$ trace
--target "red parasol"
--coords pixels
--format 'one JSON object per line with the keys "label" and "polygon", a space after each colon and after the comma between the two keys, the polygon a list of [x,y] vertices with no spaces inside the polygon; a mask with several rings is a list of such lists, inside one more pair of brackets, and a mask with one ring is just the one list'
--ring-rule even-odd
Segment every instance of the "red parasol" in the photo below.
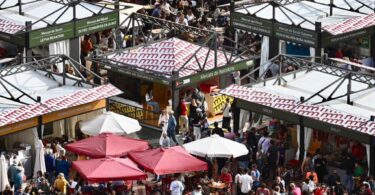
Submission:
{"label": "red parasol", "polygon": [[128,152],[133,151],[143,151],[148,149],[149,145],[147,141],[129,138],[109,133],[104,133],[99,135],[87,138],[67,145],[66,149],[76,154],[88,156],[92,158],[115,157],[119,157],[126,156]]}
{"label": "red parasol", "polygon": [[169,148],[159,148],[145,151],[137,152],[129,152],[128,157],[146,170],[154,173],[158,175],[162,175],[178,173],[200,171],[204,171],[208,169],[207,163],[203,161],[196,158],[188,153],[180,146]]}
{"label": "red parasol", "polygon": [[122,180],[133,180],[144,179],[148,176],[138,168],[136,164],[127,158],[103,158],[101,159],[95,159],[78,161],[74,161],[72,167],[79,172],[79,173],[85,180],[96,183],[103,182]]}

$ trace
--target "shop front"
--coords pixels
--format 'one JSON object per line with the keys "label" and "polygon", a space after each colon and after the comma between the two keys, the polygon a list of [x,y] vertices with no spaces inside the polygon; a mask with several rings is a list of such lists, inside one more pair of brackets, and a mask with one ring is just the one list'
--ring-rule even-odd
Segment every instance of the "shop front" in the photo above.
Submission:
{"label": "shop front", "polygon": [[51,66],[56,63],[59,63],[57,56],[40,61],[35,61],[2,69],[0,82],[2,86],[0,90],[2,95],[0,99],[0,153],[5,153],[8,160],[13,157],[23,164],[26,176],[31,177],[33,173],[32,167],[36,141],[39,139],[46,141],[57,139],[67,142],[76,138],[77,125],[78,121],[88,119],[102,113],[107,107],[107,98],[120,94],[120,90],[110,84],[106,84],[98,86],[92,84],[79,74],[72,75],[67,73],[54,73]]}
{"label": "shop front", "polygon": [[[22,53],[28,63],[33,58],[40,59],[50,55],[59,55],[63,54],[72,58],[79,63],[80,60],[81,36],[91,33],[99,32],[117,27],[119,18],[118,10],[111,9],[91,2],[74,2],[62,3],[46,0],[41,1],[36,1],[25,3],[21,2],[5,8],[0,11],[1,18],[0,21],[0,35],[1,45],[7,55],[14,57]],[[62,64],[57,66],[62,73],[63,66]]]}
{"label": "shop front", "polygon": [[[261,63],[260,76],[263,77],[265,73],[264,71],[267,61],[280,54],[307,56],[311,57],[315,60],[320,61],[323,54],[323,48],[333,45],[328,40],[337,40],[337,43],[343,43],[342,39],[326,32],[327,27],[334,26],[338,23],[344,23],[349,18],[360,17],[364,17],[368,14],[373,13],[373,9],[361,9],[361,7],[354,11],[346,8],[346,6],[333,3],[324,3],[307,1],[289,2],[285,3],[272,1],[271,2],[255,3],[234,9],[231,13],[231,21],[232,25],[236,30],[236,37],[238,37],[241,31],[262,35],[261,46]],[[361,43],[359,48],[368,47],[366,43],[370,41],[365,38],[357,41]],[[361,52],[367,52],[363,48]]]}
{"label": "shop front", "polygon": [[[243,58],[239,56],[226,57],[223,51],[215,51],[205,46],[202,46],[187,42],[177,38],[172,38],[163,40],[141,47],[136,47],[100,56],[94,57],[90,60],[101,65],[108,70],[110,82],[120,89],[128,89],[121,97],[123,99],[115,98],[110,107],[115,111],[123,113],[131,117],[135,117],[146,125],[157,126],[157,122],[159,118],[159,111],[163,110],[177,110],[181,98],[188,97],[195,88],[199,88],[205,95],[211,119],[221,113],[226,97],[218,93],[219,87],[231,82],[232,74],[238,71],[251,68],[253,64],[253,58]],[[159,105],[159,110],[149,106],[146,100],[146,94],[152,94],[153,100]]]}
{"label": "shop front", "polygon": [[[375,106],[368,102],[372,95],[373,89],[369,83],[375,79],[365,74],[353,73],[348,75],[344,72],[337,73],[337,68],[290,57],[284,57],[284,64],[293,62],[300,65],[298,71],[282,74],[276,78],[272,78],[246,86],[233,85],[221,91],[222,94],[234,97],[237,108],[250,112],[252,116],[256,114],[270,117],[265,124],[270,129],[274,130],[275,119],[283,121],[284,126],[287,127],[287,137],[289,137],[290,149],[294,150],[294,156],[302,162],[308,153],[315,154],[318,148],[327,160],[329,165],[339,169],[343,168],[342,163],[348,154],[352,154],[357,162],[368,169],[370,174],[374,174],[374,160],[375,156],[374,137],[374,120]],[[276,128],[274,135],[279,135],[281,130]],[[240,119],[234,119],[235,123],[240,124]],[[252,121],[245,118],[244,121]],[[352,86],[348,91],[348,86]],[[302,64],[310,64],[305,66]]]}

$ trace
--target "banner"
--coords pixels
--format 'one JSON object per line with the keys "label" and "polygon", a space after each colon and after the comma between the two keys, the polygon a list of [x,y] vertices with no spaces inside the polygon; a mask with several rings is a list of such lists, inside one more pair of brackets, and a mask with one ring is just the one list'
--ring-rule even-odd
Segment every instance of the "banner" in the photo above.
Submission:
{"label": "banner", "polygon": [[272,36],[272,32],[273,24],[271,21],[269,21],[252,16],[236,12],[235,12],[233,13],[232,14],[233,26],[238,29],[245,30],[250,32],[257,33],[268,36]]}
{"label": "banner", "polygon": [[35,118],[28,119],[20,122],[15,123],[0,127],[0,136],[6,135],[12,133],[23,130],[28,129],[34,127],[38,125],[38,122],[37,117],[33,117]]}
{"label": "banner", "polygon": [[289,41],[295,43],[299,43],[303,45],[309,46],[313,46],[313,47],[317,46],[317,33],[314,31],[304,29],[283,24],[280,24],[276,23],[274,27],[274,31],[275,37],[281,40]]}
{"label": "banner", "polygon": [[45,45],[51,43],[69,39],[74,37],[74,24],[72,23],[67,23],[65,24],[64,24],[52,27],[42,29],[38,30],[34,30],[29,33],[29,46],[27,47],[32,48],[41,45]]}
{"label": "banner", "polygon": [[75,25],[75,32],[76,36],[79,36],[95,32],[97,32],[117,27],[118,25],[118,19],[119,17],[118,12],[112,12],[112,13],[91,17],[90,18],[77,21]]}
{"label": "banner", "polygon": [[43,124],[59,120],[63,119],[82,114],[92,111],[104,108],[106,107],[106,99],[102,99],[102,100],[95,101],[90,103],[78,106],[76,106],[71,108],[65,109],[47,114],[42,116],[42,120]]}

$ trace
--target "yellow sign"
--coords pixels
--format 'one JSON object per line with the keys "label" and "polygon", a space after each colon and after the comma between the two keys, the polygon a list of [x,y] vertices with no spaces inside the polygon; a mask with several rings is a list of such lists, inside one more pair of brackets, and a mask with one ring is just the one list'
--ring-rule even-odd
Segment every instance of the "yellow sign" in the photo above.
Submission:
{"label": "yellow sign", "polygon": [[100,100],[89,103],[83,105],[77,106],[70,108],[65,109],[47,114],[42,116],[42,120],[43,124],[63,119],[82,114],[92,111],[104,108],[106,107],[106,101],[107,100],[104,99]]}
{"label": "yellow sign", "polygon": [[22,130],[34,127],[38,125],[38,121],[37,117],[36,117],[29,119],[19,122],[8,125],[7,125],[0,127],[0,136],[6,135],[12,133]]}
{"label": "yellow sign", "polygon": [[143,118],[143,110],[140,108],[135,107],[131,106],[116,102],[112,102],[110,105],[110,110],[119,114],[127,116],[138,120],[142,120]]}
{"label": "yellow sign", "polygon": [[233,102],[233,98],[225,95],[218,95],[216,96],[215,97],[215,98],[213,102],[214,112],[215,113],[221,113],[223,111],[226,101],[227,98],[229,98],[231,104]]}

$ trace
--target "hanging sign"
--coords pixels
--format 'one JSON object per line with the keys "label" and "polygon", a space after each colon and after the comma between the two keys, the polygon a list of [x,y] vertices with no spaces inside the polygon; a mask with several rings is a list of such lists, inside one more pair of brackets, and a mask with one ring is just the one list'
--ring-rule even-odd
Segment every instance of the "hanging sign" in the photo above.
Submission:
{"label": "hanging sign", "polygon": [[119,18],[118,12],[112,12],[112,13],[91,17],[87,19],[80,20],[76,22],[75,29],[76,36],[79,36],[95,32],[97,32],[117,27],[118,25],[118,16]]}
{"label": "hanging sign", "polygon": [[29,33],[29,48],[32,48],[38,46],[60,41],[69,39],[74,37],[74,24],[72,23],[65,23],[67,24],[63,24],[51,27],[38,30],[34,30]]}
{"label": "hanging sign", "polygon": [[103,100],[98,100],[93,102],[77,106],[65,109],[47,114],[46,114],[42,116],[42,120],[43,124],[59,120],[82,114],[100,109],[107,107],[106,106],[106,99],[101,99]]}
{"label": "hanging sign", "polygon": [[235,28],[255,33],[258,33],[263,35],[270,36],[272,35],[272,29],[273,23],[270,21],[254,17],[255,16],[246,15],[242,13],[235,12],[233,13],[232,14],[232,21],[234,28]]}
{"label": "hanging sign", "polygon": [[289,25],[282,24],[278,24],[276,23],[274,27],[274,36],[279,39],[292,42],[295,43],[299,43],[303,45],[311,46],[316,47],[317,45],[317,33],[314,31],[309,30],[291,26]]}
{"label": "hanging sign", "polygon": [[12,133],[23,130],[28,129],[34,127],[38,125],[38,121],[36,117],[29,119],[15,123],[7,125],[0,127],[0,136],[6,135]]}
{"label": "hanging sign", "polygon": [[196,83],[213,78],[217,76],[218,76],[235,72],[241,70],[246,69],[254,65],[254,64],[253,60],[249,60],[247,61],[242,61],[234,64],[222,66],[220,67],[198,73],[188,77],[180,79],[176,82],[176,84],[178,88]]}

